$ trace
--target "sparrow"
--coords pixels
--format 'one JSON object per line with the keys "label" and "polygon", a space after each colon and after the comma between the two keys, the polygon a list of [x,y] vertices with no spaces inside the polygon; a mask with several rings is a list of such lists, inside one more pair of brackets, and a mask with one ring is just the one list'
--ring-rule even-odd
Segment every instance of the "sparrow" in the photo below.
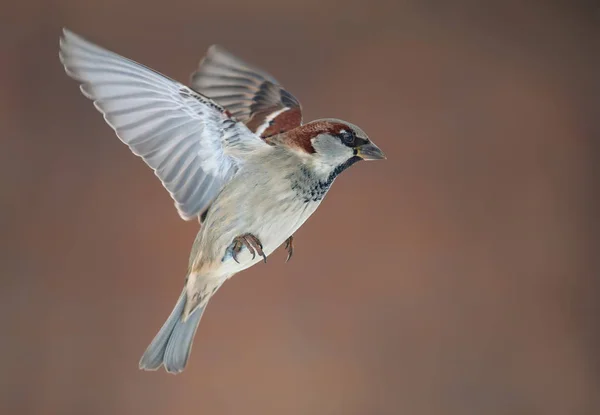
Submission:
{"label": "sparrow", "polygon": [[303,123],[301,103],[269,74],[243,61],[219,46],[211,46],[191,77],[190,87],[175,81],[143,65],[96,45],[66,29],[62,30],[59,56],[67,74],[79,82],[83,95],[90,99],[120,140],[124,143],[151,168],[169,193],[181,218],[187,221],[197,219],[201,225],[192,247],[183,289],[173,310],[140,359],[139,369],[156,370],[163,366],[168,373],[180,373],[186,366],[199,322],[210,299],[227,279],[265,259],[284,242],[290,260],[293,252],[293,234],[315,211],[340,173],[359,161],[385,159],[384,154],[358,126],[332,117]]}

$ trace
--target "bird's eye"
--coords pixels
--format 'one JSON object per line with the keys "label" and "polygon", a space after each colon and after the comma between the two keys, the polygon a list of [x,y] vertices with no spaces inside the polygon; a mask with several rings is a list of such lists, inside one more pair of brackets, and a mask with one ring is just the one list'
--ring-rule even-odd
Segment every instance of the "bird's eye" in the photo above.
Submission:
{"label": "bird's eye", "polygon": [[355,139],[355,134],[351,131],[347,131],[345,130],[340,132],[340,137],[343,143],[347,145],[351,145],[354,143]]}

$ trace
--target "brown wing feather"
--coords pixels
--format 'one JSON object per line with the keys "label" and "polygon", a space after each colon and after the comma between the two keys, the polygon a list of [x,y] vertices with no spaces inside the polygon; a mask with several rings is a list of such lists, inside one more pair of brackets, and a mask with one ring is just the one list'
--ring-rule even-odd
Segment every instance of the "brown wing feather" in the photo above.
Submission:
{"label": "brown wing feather", "polygon": [[292,94],[287,91],[269,74],[244,62],[217,45],[210,47],[207,54],[200,63],[197,71],[192,74],[191,82],[192,88],[216,101],[237,119],[245,123],[251,131],[264,138],[294,129],[302,124],[302,112],[300,103]]}

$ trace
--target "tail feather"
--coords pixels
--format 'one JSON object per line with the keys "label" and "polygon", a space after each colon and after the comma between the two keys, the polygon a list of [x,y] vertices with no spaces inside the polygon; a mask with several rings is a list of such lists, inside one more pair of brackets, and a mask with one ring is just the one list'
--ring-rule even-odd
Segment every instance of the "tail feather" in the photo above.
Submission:
{"label": "tail feather", "polygon": [[206,304],[195,310],[184,322],[182,318],[186,302],[186,291],[184,289],[170,315],[148,347],[141,358],[139,364],[139,368],[145,370],[158,370],[163,363],[168,373],[180,373],[185,367],[190,354],[194,337]]}
{"label": "tail feather", "polygon": [[185,367],[192,349],[193,341],[196,332],[205,307],[205,306],[197,308],[185,321],[179,319],[167,343],[163,361],[166,371],[170,373],[180,373]]}

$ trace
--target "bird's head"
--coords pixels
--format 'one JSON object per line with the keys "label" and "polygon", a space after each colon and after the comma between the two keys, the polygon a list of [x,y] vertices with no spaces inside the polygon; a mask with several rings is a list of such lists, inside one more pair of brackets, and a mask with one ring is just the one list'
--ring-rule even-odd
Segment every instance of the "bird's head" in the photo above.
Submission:
{"label": "bird's head", "polygon": [[300,126],[286,133],[286,143],[295,147],[301,152],[306,154],[305,158],[310,164],[315,173],[324,176],[328,176],[333,173],[336,175],[360,160],[376,160],[385,159],[385,155],[368,137],[362,129],[348,122],[337,119],[320,119]]}

